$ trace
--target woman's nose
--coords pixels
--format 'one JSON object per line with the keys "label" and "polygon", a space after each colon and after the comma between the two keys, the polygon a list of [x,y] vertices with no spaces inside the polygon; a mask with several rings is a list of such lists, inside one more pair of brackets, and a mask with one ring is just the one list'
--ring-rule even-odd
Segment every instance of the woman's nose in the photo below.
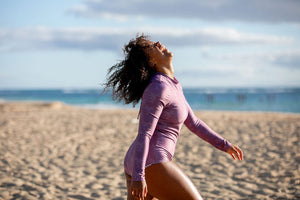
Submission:
{"label": "woman's nose", "polygon": [[162,45],[158,40],[157,45],[160,49]]}

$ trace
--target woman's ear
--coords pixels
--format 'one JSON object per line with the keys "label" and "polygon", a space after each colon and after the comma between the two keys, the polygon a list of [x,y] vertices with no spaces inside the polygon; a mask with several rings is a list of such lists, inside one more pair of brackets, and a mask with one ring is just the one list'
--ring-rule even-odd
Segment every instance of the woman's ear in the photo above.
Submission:
{"label": "woman's ear", "polygon": [[149,60],[149,65],[151,68],[155,68],[156,66],[156,64],[154,62],[150,61]]}
{"label": "woman's ear", "polygon": [[151,58],[149,60],[149,65],[151,68],[155,68],[156,67],[156,63],[157,63],[155,59]]}

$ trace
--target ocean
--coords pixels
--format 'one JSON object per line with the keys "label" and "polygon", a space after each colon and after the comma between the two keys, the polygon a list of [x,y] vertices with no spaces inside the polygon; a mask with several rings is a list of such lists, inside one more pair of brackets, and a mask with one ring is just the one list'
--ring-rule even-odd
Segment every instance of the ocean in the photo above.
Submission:
{"label": "ocean", "polygon": [[[277,112],[296,113],[300,113],[300,88],[184,88],[184,94],[192,109],[199,110],[249,111]],[[83,107],[98,109],[114,109],[123,108],[127,109],[132,108],[132,106],[112,101],[110,94],[101,94],[101,89],[44,89],[42,90],[0,90],[0,102],[21,101],[32,101],[49,102],[60,101],[66,104]],[[140,108],[137,104],[135,108]]]}

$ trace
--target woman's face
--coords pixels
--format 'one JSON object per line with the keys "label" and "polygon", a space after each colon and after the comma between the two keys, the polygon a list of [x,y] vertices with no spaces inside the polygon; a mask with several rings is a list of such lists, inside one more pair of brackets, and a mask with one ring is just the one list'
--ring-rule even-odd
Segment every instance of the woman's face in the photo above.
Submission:
{"label": "woman's face", "polygon": [[156,65],[154,66],[159,66],[163,65],[168,64],[172,61],[173,54],[163,45],[159,42],[155,42],[149,41],[149,46],[150,46],[146,51],[149,56],[149,61],[151,66]]}

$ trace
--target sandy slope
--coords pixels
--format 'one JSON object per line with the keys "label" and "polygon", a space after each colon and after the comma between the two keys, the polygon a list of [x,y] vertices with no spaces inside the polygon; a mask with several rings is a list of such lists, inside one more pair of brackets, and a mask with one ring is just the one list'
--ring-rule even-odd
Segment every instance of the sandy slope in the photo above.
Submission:
{"label": "sandy slope", "polygon": [[[122,165],[125,152],[136,135],[137,129],[137,110],[94,110],[75,108],[58,103],[47,104],[37,103],[5,103],[0,105],[0,197],[4,199],[104,199],[125,199],[126,188]],[[233,143],[237,144],[243,149],[245,156],[245,161],[235,161],[228,155],[215,149],[184,128],[178,142],[174,160],[186,173],[196,185],[204,199],[300,199],[300,115],[268,113],[212,112],[197,112],[197,115],[211,127]]]}

